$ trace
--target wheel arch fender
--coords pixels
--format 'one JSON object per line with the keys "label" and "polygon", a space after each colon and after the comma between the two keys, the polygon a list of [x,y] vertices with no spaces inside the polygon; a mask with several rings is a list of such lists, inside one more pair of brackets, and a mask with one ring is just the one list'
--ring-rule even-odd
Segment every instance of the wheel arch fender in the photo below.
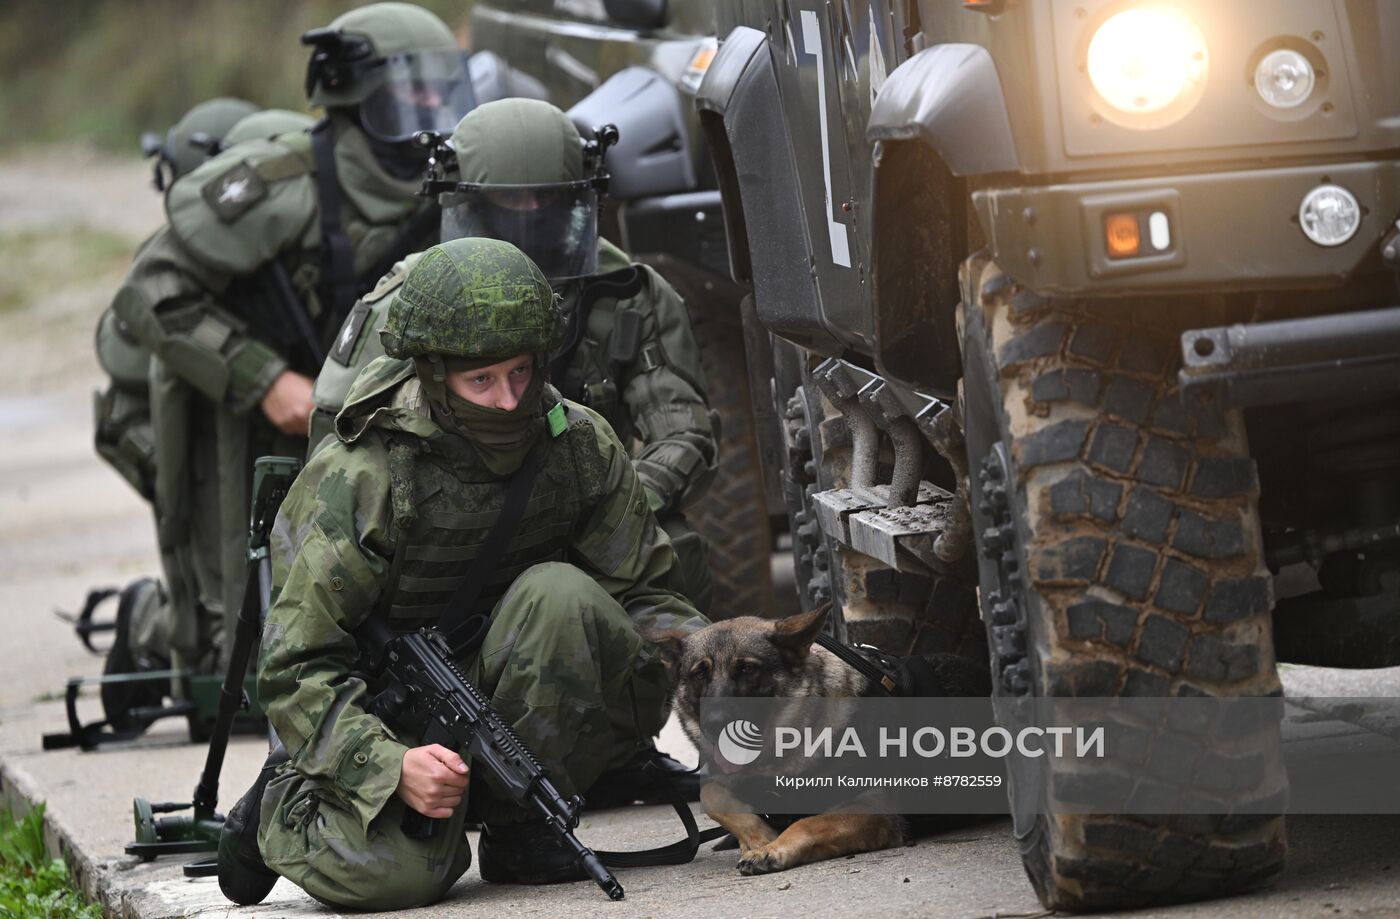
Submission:
{"label": "wheel arch fender", "polygon": [[951,42],[919,51],[896,68],[880,88],[867,125],[866,140],[874,146],[871,183],[871,293],[876,364],[884,375],[947,396],[954,392],[962,370],[954,320],[959,299],[958,270],[976,234],[968,219],[967,178],[976,175],[1019,171],[1020,165],[1000,80],[990,53],[979,45]]}
{"label": "wheel arch fender", "polygon": [[753,285],[757,317],[766,328],[810,350],[829,354],[841,351],[840,344],[823,325],[818,294],[810,268],[810,246],[791,141],[786,130],[754,130],[754,125],[786,125],[782,98],[768,38],[762,31],[740,26],[726,35],[696,94],[695,102],[722,196],[732,274],[737,282]]}
{"label": "wheel arch fender", "polygon": [[977,44],[949,43],[921,50],[899,65],[882,85],[872,107],[866,133],[868,142],[920,139],[934,149],[952,174],[959,177],[1020,170],[1020,163],[999,75],[989,50]]}

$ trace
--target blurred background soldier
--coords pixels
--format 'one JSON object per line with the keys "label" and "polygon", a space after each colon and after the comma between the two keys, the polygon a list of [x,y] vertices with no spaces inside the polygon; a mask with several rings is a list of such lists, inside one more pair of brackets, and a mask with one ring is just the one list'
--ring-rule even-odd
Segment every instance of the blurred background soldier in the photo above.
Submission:
{"label": "blurred background soldier", "polygon": [[131,337],[155,354],[149,378],[157,475],[153,495],[170,604],[164,624],[131,622],[128,637],[131,655],[160,657],[191,671],[218,669],[222,637],[241,600],[251,460],[265,453],[304,454],[312,377],[351,305],[394,261],[435,241],[437,206],[416,196],[426,157],[410,140],[417,131],[453,126],[473,103],[465,59],[450,29],[434,15],[409,3],[376,3],[350,12],[301,38],[313,50],[305,79],[309,101],[327,114],[312,130],[269,137],[262,130],[171,184],[166,201],[168,224],[143,247],[112,307]]}
{"label": "blurred background soldier", "polygon": [[[154,446],[150,429],[149,391],[147,385],[151,356],[108,308],[99,321],[96,342],[98,361],[111,380],[107,390],[99,396],[96,408],[95,449],[137,492],[150,501],[154,490]],[[174,180],[188,173],[228,143],[227,135],[241,122],[260,111],[253,103],[233,98],[215,98],[194,106],[162,137],[150,131],[142,135],[141,148],[144,155],[154,160],[152,184],[157,191],[164,192]]]}
{"label": "blurred background soldier", "polygon": [[[99,456],[111,466],[155,509],[156,455],[148,382],[152,364],[151,352],[138,341],[110,307],[99,319],[95,342],[98,361],[110,382],[94,399],[94,446]],[[238,142],[234,132],[258,118],[282,131],[295,129],[285,117],[270,123],[253,102],[221,96],[195,105],[161,136],[151,131],[141,136],[142,155],[154,160],[152,185],[159,193],[223,148]],[[160,582],[150,577],[135,580],[120,590],[94,590],[80,616],[77,629],[86,642],[96,603],[118,592],[115,640],[107,655],[105,673],[120,673],[164,669],[168,664],[169,611],[162,608],[169,600]],[[101,694],[106,718],[118,731],[133,728],[128,713],[137,706],[158,706],[165,692],[159,685],[148,683],[103,684]],[[138,623],[144,633],[133,642],[132,623]],[[311,124],[309,116],[284,113]],[[138,256],[154,236],[137,248]]]}

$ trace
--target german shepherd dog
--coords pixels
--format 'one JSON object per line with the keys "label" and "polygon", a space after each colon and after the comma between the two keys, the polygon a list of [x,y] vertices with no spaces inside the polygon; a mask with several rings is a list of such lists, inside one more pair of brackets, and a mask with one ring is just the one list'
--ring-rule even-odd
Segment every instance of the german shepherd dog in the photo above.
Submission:
{"label": "german shepherd dog", "polygon": [[[720,621],[688,635],[677,631],[649,631],[647,636],[658,645],[666,663],[677,676],[672,708],[705,762],[726,775],[738,769],[717,750],[716,741],[725,725],[723,713],[708,711],[703,724],[698,710],[704,698],[766,697],[789,698],[826,697],[854,697],[879,694],[871,680],[814,642],[827,619],[828,605],[779,620],[743,617]],[[701,789],[701,802],[709,816],[735,836],[740,852],[739,871],[746,876],[774,872],[826,859],[903,845],[909,835],[909,821],[896,814],[832,812],[799,818],[780,831],[758,814],[740,812],[740,806],[722,785],[712,781]],[[988,698],[992,688],[987,668],[955,654],[927,656],[943,696]]]}

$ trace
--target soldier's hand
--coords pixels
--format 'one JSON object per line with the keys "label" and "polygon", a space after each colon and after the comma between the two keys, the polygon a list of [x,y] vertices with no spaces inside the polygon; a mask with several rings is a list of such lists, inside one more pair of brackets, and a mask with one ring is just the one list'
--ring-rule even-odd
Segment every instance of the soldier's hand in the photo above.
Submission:
{"label": "soldier's hand", "polygon": [[285,434],[303,437],[307,436],[313,407],[312,396],[313,382],[308,376],[288,370],[282,372],[274,381],[260,402],[261,409],[272,424]]}
{"label": "soldier's hand", "polygon": [[450,818],[465,794],[469,782],[468,765],[457,753],[439,744],[410,748],[404,755],[397,794],[409,807],[429,818]]}

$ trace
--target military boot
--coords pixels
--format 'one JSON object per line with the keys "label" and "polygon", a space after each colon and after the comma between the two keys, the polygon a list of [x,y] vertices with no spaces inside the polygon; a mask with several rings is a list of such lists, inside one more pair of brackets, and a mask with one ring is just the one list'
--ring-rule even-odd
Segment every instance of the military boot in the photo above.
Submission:
{"label": "military boot", "polygon": [[699,770],[690,770],[670,756],[659,751],[653,745],[638,751],[634,758],[622,766],[604,772],[584,795],[587,810],[599,810],[635,804],[669,804],[678,796],[684,801],[699,801],[700,788],[708,781],[708,774]]}
{"label": "military boot", "polygon": [[588,876],[569,851],[564,848],[553,831],[542,820],[532,820],[527,822],[494,826],[484,825],[478,848],[478,856],[481,878],[489,883],[539,885],[588,880]]}
{"label": "military boot", "polygon": [[253,786],[231,809],[221,831],[217,855],[219,887],[229,900],[239,905],[254,905],[262,902],[280,877],[268,868],[261,855],[257,842],[261,804],[265,790],[277,767],[290,759],[286,749],[279,744],[266,760]]}

